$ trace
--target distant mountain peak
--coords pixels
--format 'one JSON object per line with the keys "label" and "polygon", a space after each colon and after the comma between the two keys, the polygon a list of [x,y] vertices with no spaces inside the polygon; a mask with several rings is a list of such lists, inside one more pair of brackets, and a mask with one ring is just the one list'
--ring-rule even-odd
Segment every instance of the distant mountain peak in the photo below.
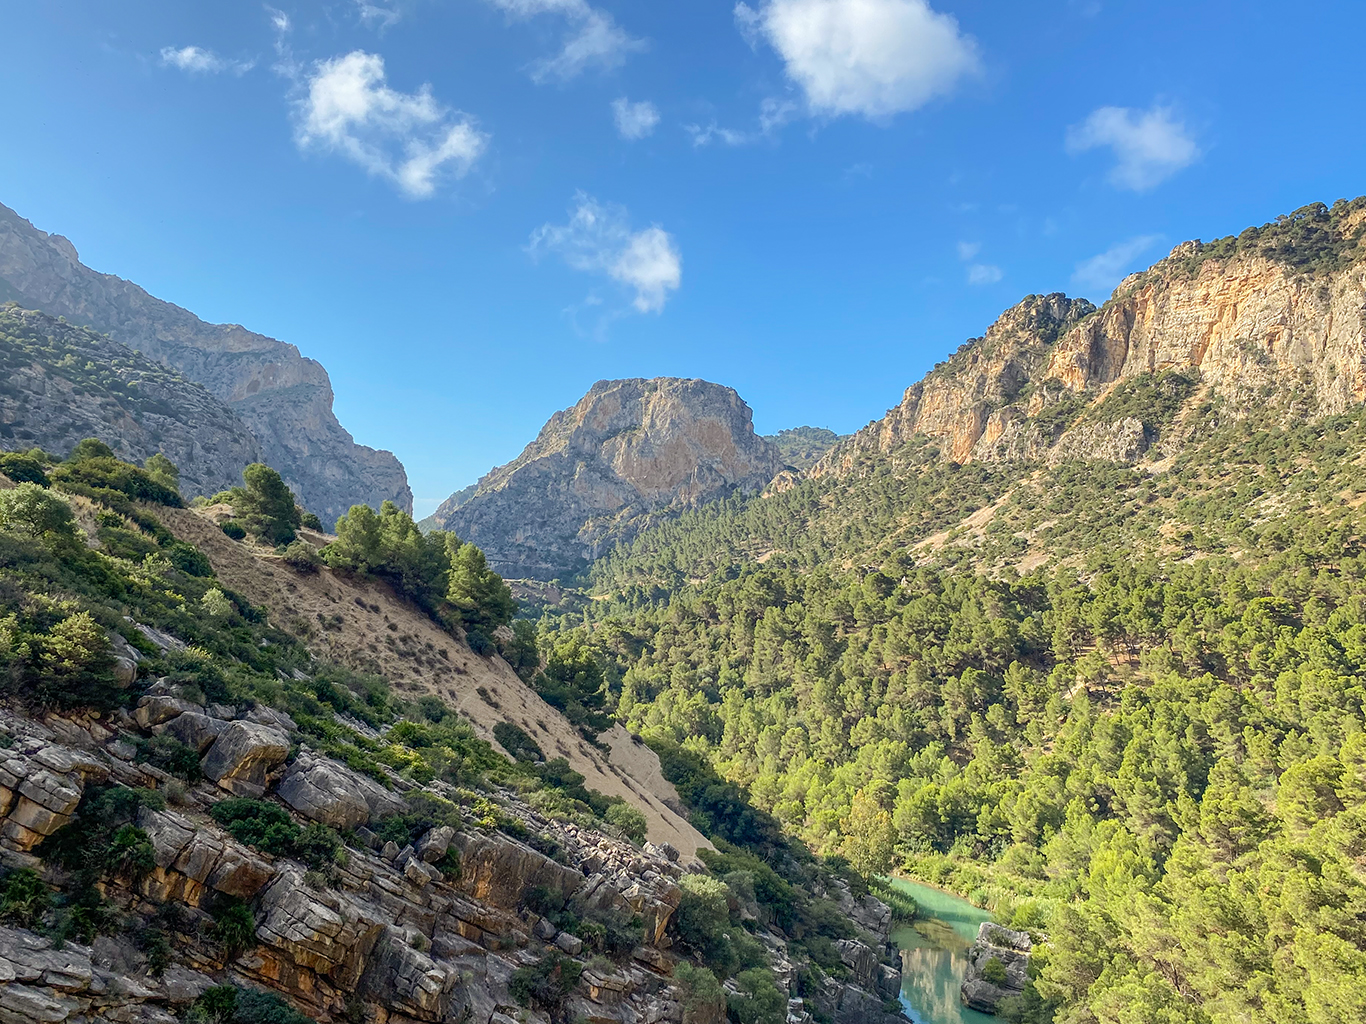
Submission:
{"label": "distant mountain peak", "polygon": [[776,446],[753,432],[751,410],[733,389],[700,379],[663,378],[597,381],[577,404],[554,414],[516,460],[483,476],[472,496],[463,491],[444,502],[434,515],[435,523],[483,547],[492,565],[503,575],[546,579],[572,574],[616,540],[632,534],[648,517],[712,501],[738,491],[760,491],[785,465]]}

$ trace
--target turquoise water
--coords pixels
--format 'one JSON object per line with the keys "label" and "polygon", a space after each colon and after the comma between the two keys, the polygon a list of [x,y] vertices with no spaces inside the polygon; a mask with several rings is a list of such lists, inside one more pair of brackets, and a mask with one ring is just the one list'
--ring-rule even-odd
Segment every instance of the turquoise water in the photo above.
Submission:
{"label": "turquoise water", "polygon": [[959,990],[966,964],[966,951],[976,936],[980,923],[990,918],[989,914],[956,897],[933,888],[894,878],[892,884],[915,899],[921,912],[917,920],[894,931],[892,937],[902,951],[903,980],[900,1000],[907,1016],[917,1024],[999,1024],[997,1018],[968,1009],[960,1004]]}

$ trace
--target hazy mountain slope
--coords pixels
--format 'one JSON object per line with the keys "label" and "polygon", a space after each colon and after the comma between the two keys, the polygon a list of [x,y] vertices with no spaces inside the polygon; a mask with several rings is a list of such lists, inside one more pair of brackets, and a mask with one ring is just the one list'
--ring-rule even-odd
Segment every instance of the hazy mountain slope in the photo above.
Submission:
{"label": "hazy mountain slope", "polygon": [[329,523],[356,502],[376,506],[388,498],[409,511],[412,499],[403,468],[391,453],[357,445],[332,412],[332,386],[323,366],[301,356],[295,347],[232,325],[209,325],[186,310],[153,297],[133,283],[85,268],[68,239],[38,230],[12,210],[0,205],[0,278],[6,299],[90,326],[124,344],[180,371],[229,405],[254,432],[268,463],[277,469],[309,508]]}
{"label": "hazy mountain slope", "polygon": [[240,483],[243,467],[264,457],[254,435],[234,412],[200,386],[175,371],[89,329],[77,327],[48,315],[11,306],[0,311],[0,449],[25,449],[36,446],[63,455],[79,441],[92,436],[106,440],[120,457],[140,463],[160,450],[180,468],[182,492],[188,497],[212,493]]}
{"label": "hazy mountain slope", "polygon": [[805,470],[815,463],[820,457],[840,443],[848,439],[848,435],[839,435],[826,428],[802,426],[781,431],[773,435],[763,435],[765,439],[773,443],[788,466],[798,470]]}
{"label": "hazy mountain slope", "polygon": [[736,492],[760,491],[784,466],[775,446],[753,433],[751,411],[732,389],[700,380],[659,378],[598,382],[574,407],[556,413],[516,460],[483,476],[471,497],[464,491],[448,500],[432,517],[437,525],[481,546],[492,567],[505,576],[544,579],[570,575],[611,544],[640,528],[648,515],[701,505]]}

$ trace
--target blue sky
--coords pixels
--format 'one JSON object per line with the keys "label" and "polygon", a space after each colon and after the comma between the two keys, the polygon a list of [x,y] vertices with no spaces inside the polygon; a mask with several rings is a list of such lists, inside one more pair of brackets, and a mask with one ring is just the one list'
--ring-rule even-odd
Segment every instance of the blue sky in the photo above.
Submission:
{"label": "blue sky", "polygon": [[42,228],[70,236],[88,265],[128,278],[210,320],[234,322],[293,343],[330,370],[340,419],[363,443],[395,450],[409,471],[420,512],[520,450],[546,418],[604,377],[698,376],[734,386],[753,408],[760,432],[809,423],[848,432],[881,415],[917,377],[1025,294],[1060,290],[1101,301],[1116,281],[1189,237],[1218,237],[1306,204],[1366,193],[1365,73],[1346,40],[1366,38],[1366,4],[1072,0],[764,0],[670,3],[642,0],[337,0],[331,3],[93,2],[6,4],[0,82],[5,130],[0,199]]}

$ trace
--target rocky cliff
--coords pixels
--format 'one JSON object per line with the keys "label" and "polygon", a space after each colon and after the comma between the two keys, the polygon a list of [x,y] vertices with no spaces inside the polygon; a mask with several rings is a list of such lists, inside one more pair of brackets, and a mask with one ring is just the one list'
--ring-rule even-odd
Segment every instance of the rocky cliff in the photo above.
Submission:
{"label": "rocky cliff", "polygon": [[[290,715],[261,706],[206,704],[197,688],[160,680],[132,708],[104,716],[50,714],[38,720],[8,708],[0,727],[0,861],[7,871],[0,935],[0,1018],[9,1024],[145,1021],[172,1024],[193,1007],[192,1020],[210,1019],[217,1000],[262,998],[268,1013],[232,1019],[289,1022],[291,1007],[315,1021],[540,1024],[584,1020],[600,1024],[723,1024],[733,986],[708,993],[675,976],[683,877],[706,869],[667,845],[642,844],[536,811],[510,789],[476,795],[438,781],[420,789],[394,775],[380,783],[308,748]],[[895,1024],[882,999],[898,990],[901,976],[887,964],[889,908],[838,886],[827,895],[847,912],[864,938],[838,941],[845,977],[795,992],[804,965],[779,929],[760,930],[791,1023],[815,1024],[807,1005],[837,1024]],[[99,879],[97,891],[51,847],[111,815],[130,854]],[[270,816],[278,835],[345,836],[346,844],[320,861],[301,843],[273,851],[270,836],[224,826],[229,800],[236,811]],[[190,787],[143,756],[155,744],[197,753],[199,782]],[[436,805],[448,808],[446,823],[432,824],[401,845],[392,838]],[[95,906],[95,917],[73,921],[71,907]]]}
{"label": "rocky cliff", "polygon": [[996,1013],[1003,999],[1022,996],[1030,979],[1029,966],[1033,943],[1028,932],[1011,930],[990,922],[983,922],[979,927],[978,936],[968,950],[964,979],[960,987],[960,997],[963,1004],[974,1010],[985,1013]]}
{"label": "rocky cliff", "polygon": [[489,472],[465,501],[449,500],[436,511],[434,522],[481,546],[493,567],[504,576],[548,579],[574,572],[613,542],[629,536],[653,513],[695,506],[740,491],[760,491],[785,465],[775,446],[753,432],[750,410],[733,389],[700,380],[657,378],[598,382],[575,406],[556,413],[515,461]]}
{"label": "rocky cliff", "polygon": [[326,370],[316,361],[302,357],[295,347],[233,325],[209,325],[186,310],[152,296],[134,283],[84,267],[68,239],[40,231],[13,211],[0,204],[0,301],[10,300],[91,327],[157,361],[177,369],[231,407],[251,429],[267,461],[279,471],[308,508],[329,522],[358,502],[378,507],[386,498],[411,511],[412,498],[402,466],[391,453],[357,445],[332,412],[333,393]]}
{"label": "rocky cliff", "polygon": [[[1102,308],[1058,294],[1027,297],[906,392],[900,404],[819,461],[809,472],[813,477],[850,471],[866,456],[890,453],[920,436],[953,461],[1132,459],[1145,453],[1186,400],[1216,398],[1233,406],[1297,396],[1306,409],[1321,414],[1339,412],[1366,398],[1366,199],[1316,204],[1269,224],[1212,243],[1186,242],[1150,269],[1126,279]],[[1160,392],[1182,392],[1174,406]],[[1142,401],[1118,401],[1124,391]]]}
{"label": "rocky cliff", "polygon": [[83,438],[97,436],[106,440],[120,457],[140,463],[160,451],[181,468],[181,488],[186,497],[215,492],[241,482],[241,468],[264,457],[255,436],[235,413],[206,390],[176,372],[90,329],[77,327],[53,316],[12,306],[0,311],[0,449],[23,449],[35,446],[62,455]]}

